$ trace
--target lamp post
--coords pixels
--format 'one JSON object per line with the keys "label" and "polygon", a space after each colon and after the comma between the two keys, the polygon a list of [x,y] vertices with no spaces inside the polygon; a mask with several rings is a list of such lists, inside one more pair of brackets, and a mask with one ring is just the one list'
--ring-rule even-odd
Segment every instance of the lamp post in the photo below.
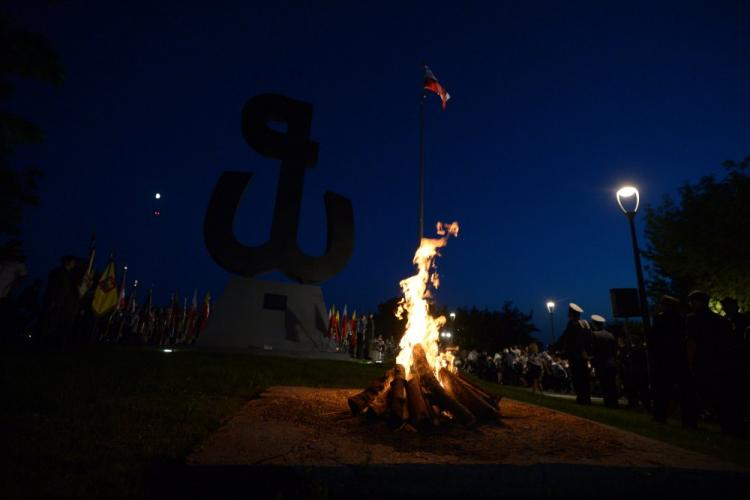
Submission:
{"label": "lamp post", "polygon": [[554,319],[555,301],[547,301],[546,306],[550,317],[551,339],[551,345],[555,345],[554,323]]}
{"label": "lamp post", "polygon": [[618,205],[628,218],[638,285],[638,292],[644,332],[644,334],[648,334],[650,330],[650,323],[646,293],[636,234],[634,219],[639,206],[640,199],[638,189],[632,186],[625,186],[618,190],[616,194]]}

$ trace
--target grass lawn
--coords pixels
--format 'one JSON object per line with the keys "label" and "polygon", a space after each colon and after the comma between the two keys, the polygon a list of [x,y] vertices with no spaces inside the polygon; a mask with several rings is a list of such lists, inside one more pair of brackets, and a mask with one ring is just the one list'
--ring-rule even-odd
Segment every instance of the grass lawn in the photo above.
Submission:
{"label": "grass lawn", "polygon": [[542,406],[578,416],[651,438],[742,465],[750,468],[750,440],[723,435],[716,424],[701,424],[698,430],[683,429],[680,422],[678,408],[673,409],[667,424],[659,424],[652,421],[651,414],[643,410],[623,408],[615,410],[607,408],[601,403],[594,403],[590,406],[577,405],[573,400],[535,394],[521,387],[503,386],[481,381],[481,385],[490,392],[516,400]]}
{"label": "grass lawn", "polygon": [[383,367],[344,361],[304,360],[237,354],[182,351],[166,353],[156,350],[101,348],[84,352],[48,354],[24,353],[2,355],[2,409],[0,413],[0,435],[4,450],[0,458],[3,477],[0,497],[122,497],[139,496],[141,476],[148,464],[181,460],[238,408],[269,386],[277,384],[336,387],[364,387],[383,372]]}
{"label": "grass lawn", "polygon": [[[139,496],[143,471],[151,464],[179,462],[229,416],[246,402],[271,385],[293,385],[339,387],[364,387],[373,379],[383,374],[384,367],[344,361],[307,360],[254,356],[242,353],[216,353],[189,351],[166,353],[157,350],[98,348],[74,353],[24,353],[2,354],[2,408],[0,412],[0,438],[5,450],[0,456],[3,478],[0,492],[6,497],[122,497]],[[570,401],[534,395],[520,388],[483,384],[489,390],[507,397],[546,406],[750,466],[750,446],[749,442],[724,437],[714,428],[691,432],[682,429],[677,422],[664,426],[653,424],[645,413],[629,410],[610,410],[600,406],[581,407]]]}

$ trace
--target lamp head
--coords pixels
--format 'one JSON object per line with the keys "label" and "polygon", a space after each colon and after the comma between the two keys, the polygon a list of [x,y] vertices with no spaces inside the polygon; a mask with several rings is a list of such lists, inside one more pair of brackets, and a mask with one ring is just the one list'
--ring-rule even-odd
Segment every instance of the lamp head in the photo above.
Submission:
{"label": "lamp head", "polygon": [[555,308],[555,302],[553,301],[548,301],[546,304],[547,309],[550,314],[551,314],[554,312]]}
{"label": "lamp head", "polygon": [[632,213],[636,213],[639,207],[639,190],[633,186],[624,186],[617,191],[616,195],[618,204],[623,212],[627,214]]}

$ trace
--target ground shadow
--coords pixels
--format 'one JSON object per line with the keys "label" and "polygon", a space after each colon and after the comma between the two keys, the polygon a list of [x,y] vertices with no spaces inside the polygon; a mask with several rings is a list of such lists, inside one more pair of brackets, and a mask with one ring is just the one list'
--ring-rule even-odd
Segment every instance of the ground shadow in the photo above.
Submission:
{"label": "ground shadow", "polygon": [[644,493],[674,498],[747,498],[750,475],[741,473],[680,469],[607,467],[587,465],[557,464],[540,464],[528,466],[502,465],[418,465],[339,466],[331,467],[242,466],[158,466],[148,471],[145,482],[145,493],[150,497],[257,498],[355,498],[359,499],[382,498],[579,498],[636,498]]}

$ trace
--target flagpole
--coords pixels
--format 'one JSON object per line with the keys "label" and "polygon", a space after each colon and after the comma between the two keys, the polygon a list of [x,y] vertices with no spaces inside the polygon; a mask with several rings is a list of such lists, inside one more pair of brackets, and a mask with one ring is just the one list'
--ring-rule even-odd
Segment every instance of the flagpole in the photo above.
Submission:
{"label": "flagpole", "polygon": [[420,116],[419,120],[420,124],[419,137],[419,240],[420,244],[424,234],[424,203],[425,177],[424,144],[424,113],[426,94],[424,90],[422,92],[420,102]]}

